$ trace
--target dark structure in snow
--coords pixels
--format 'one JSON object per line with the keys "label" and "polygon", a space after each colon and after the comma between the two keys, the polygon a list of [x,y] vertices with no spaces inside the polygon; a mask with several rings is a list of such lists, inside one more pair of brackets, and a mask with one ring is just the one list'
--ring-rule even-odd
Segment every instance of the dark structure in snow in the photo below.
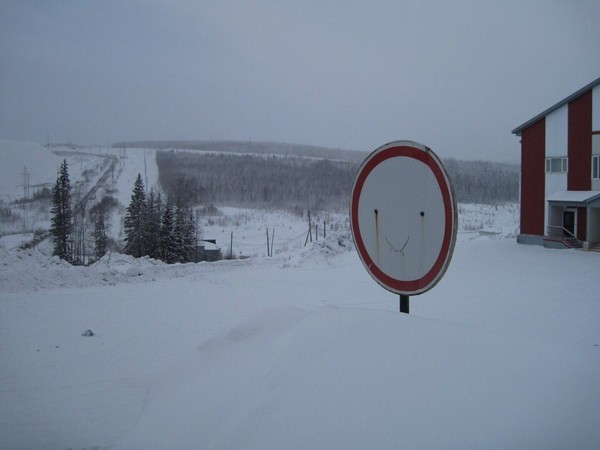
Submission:
{"label": "dark structure in snow", "polygon": [[208,261],[209,262],[217,261],[222,259],[222,254],[221,249],[216,245],[216,240],[200,240],[196,246],[194,250],[193,261],[196,262]]}
{"label": "dark structure in snow", "polygon": [[600,77],[586,86],[514,129],[512,133],[521,137],[521,210],[519,242],[557,248],[582,247],[586,249],[599,249],[600,245]]}

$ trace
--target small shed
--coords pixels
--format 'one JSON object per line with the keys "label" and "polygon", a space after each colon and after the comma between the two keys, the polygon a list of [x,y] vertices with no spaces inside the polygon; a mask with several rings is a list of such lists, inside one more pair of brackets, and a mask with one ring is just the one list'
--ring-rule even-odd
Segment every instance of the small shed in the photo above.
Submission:
{"label": "small shed", "polygon": [[221,249],[217,245],[216,240],[210,239],[200,240],[197,245],[195,251],[194,258],[194,262],[199,262],[206,261],[211,262],[220,260],[222,257]]}

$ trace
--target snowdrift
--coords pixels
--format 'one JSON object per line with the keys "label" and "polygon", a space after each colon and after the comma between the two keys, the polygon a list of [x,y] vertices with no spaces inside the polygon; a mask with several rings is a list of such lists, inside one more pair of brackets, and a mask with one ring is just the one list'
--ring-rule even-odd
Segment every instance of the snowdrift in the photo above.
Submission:
{"label": "snowdrift", "polygon": [[600,368],[587,372],[576,369],[586,366],[589,358],[599,358],[596,348],[573,352],[573,346],[521,341],[465,327],[391,312],[330,307],[307,313],[291,308],[267,310],[203,344],[177,373],[153,388],[139,424],[116,448],[306,449],[487,448],[591,448],[600,441],[600,430],[594,424],[598,413]]}

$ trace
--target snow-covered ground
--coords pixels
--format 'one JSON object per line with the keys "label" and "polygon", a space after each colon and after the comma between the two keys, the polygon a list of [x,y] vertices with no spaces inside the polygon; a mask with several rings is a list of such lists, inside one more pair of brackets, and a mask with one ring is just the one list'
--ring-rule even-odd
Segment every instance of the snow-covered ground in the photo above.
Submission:
{"label": "snow-covered ground", "polygon": [[[600,304],[598,293],[600,254],[516,245],[516,240],[462,232],[451,264],[443,280],[430,292],[411,299],[411,315],[398,314],[398,298],[377,286],[363,269],[346,233],[331,233],[328,238],[275,257],[170,266],[148,259],[137,260],[121,255],[108,255],[90,268],[73,267],[38,253],[3,250],[0,254],[0,448],[216,448],[597,448],[600,444]],[[81,336],[88,328],[96,334],[90,337]]]}
{"label": "snow-covered ground", "polygon": [[[167,265],[158,261],[110,253],[90,267],[73,267],[52,256],[44,244],[26,252],[16,249],[31,233],[9,235],[0,237],[0,449],[212,448],[216,449],[451,448],[600,448],[600,302],[598,292],[600,254],[516,245],[518,205],[459,205],[459,235],[454,257],[444,278],[433,290],[411,299],[411,315],[398,314],[398,298],[379,287],[366,273],[352,245],[346,212],[312,213],[320,240],[306,243],[307,219],[288,212],[222,208],[215,214],[201,216],[202,238],[215,239],[225,254],[233,236],[233,256],[252,258],[210,263]],[[57,157],[41,145],[2,142],[1,200],[11,200],[23,193],[15,176],[27,165],[32,182],[55,182],[57,165],[66,156],[74,184],[97,196],[108,193],[126,207],[138,172],[149,186],[157,184],[158,174],[153,151],[65,147]],[[266,257],[266,228],[273,243],[274,257]],[[115,217],[110,234],[118,237],[120,222]],[[47,226],[47,216],[30,219]]]}

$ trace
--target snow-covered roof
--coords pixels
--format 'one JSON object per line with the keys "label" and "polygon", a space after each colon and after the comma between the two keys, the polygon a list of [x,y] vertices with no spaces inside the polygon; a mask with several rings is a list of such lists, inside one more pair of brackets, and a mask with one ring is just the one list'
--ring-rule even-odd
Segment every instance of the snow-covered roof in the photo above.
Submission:
{"label": "snow-covered roof", "polygon": [[547,197],[547,201],[551,202],[570,203],[580,203],[587,204],[596,200],[600,199],[600,191],[557,191]]}
{"label": "snow-covered roof", "polygon": [[204,248],[206,250],[219,250],[220,248],[217,244],[209,241],[201,241],[200,243],[199,241],[199,246]]}

